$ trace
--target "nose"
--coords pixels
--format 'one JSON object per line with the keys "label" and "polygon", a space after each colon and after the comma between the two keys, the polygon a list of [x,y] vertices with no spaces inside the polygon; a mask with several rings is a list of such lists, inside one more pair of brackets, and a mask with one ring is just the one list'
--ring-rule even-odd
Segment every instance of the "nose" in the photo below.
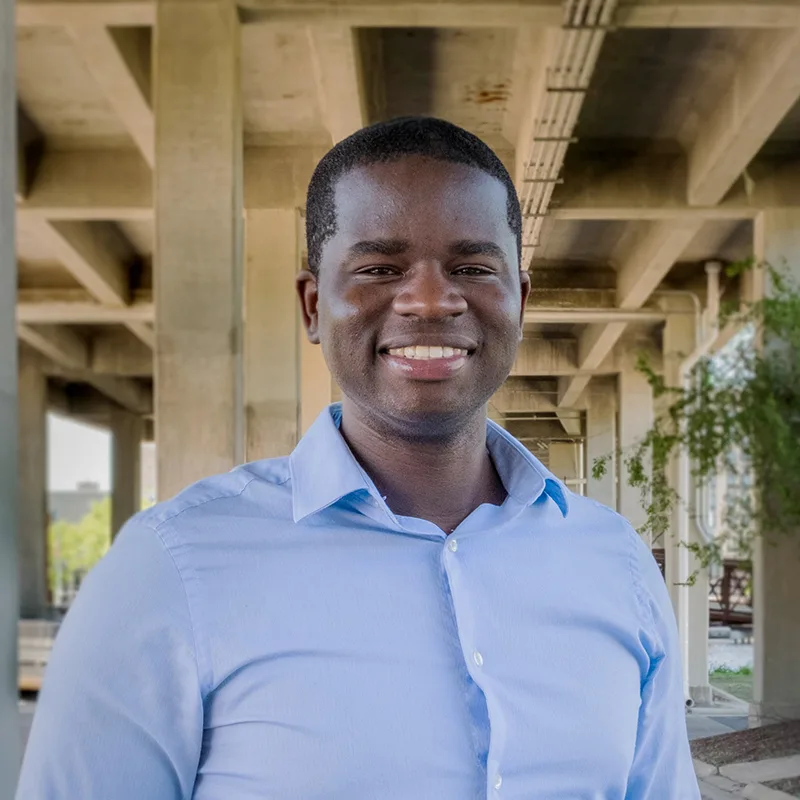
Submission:
{"label": "nose", "polygon": [[440,266],[433,264],[420,264],[409,270],[399,287],[393,302],[393,308],[398,315],[415,317],[426,320],[435,320],[458,316],[467,310],[466,300],[455,284]]}

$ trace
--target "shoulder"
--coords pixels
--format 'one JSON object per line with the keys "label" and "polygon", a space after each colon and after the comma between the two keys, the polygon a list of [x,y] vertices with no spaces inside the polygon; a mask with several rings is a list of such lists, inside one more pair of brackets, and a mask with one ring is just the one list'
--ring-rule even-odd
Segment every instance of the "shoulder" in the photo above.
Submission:
{"label": "shoulder", "polygon": [[283,516],[291,504],[290,470],[288,456],[252,462],[239,466],[230,471],[203,479],[189,486],[170,499],[157,504],[137,514],[132,521],[138,527],[153,530],[166,539],[178,533],[195,530],[222,518],[258,515],[262,517]]}

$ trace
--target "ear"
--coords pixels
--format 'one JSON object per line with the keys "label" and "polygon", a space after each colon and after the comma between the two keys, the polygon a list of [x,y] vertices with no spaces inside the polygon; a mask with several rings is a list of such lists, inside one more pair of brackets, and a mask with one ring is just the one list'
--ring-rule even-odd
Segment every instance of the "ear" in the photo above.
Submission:
{"label": "ear", "polygon": [[524,318],[527,302],[531,289],[531,281],[529,271],[521,269],[519,274],[521,302],[520,313],[520,340],[522,340],[524,335]]}
{"label": "ear", "polygon": [[301,312],[308,339],[312,344],[319,344],[318,315],[318,284],[317,279],[309,270],[301,270],[296,279],[296,287],[299,297]]}

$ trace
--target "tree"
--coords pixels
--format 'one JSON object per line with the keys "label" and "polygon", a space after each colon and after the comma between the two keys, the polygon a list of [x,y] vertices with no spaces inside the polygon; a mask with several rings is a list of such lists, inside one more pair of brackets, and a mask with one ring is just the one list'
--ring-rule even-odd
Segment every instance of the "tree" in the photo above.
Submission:
{"label": "tree", "polygon": [[109,497],[93,504],[90,510],[78,524],[59,521],[51,524],[49,532],[49,579],[51,591],[54,598],[60,597],[65,587],[76,588],[82,578],[105,554],[110,546],[111,534],[111,502]]}

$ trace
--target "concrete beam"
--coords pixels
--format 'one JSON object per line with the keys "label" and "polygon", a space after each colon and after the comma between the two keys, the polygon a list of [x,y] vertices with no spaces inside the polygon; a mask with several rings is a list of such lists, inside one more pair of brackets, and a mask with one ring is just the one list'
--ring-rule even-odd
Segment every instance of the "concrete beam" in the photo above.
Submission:
{"label": "concrete beam", "polygon": [[68,25],[67,30],[75,43],[82,60],[135,142],[147,163],[153,168],[155,161],[154,118],[150,103],[150,31],[144,27],[112,28],[104,24],[83,24]]}
{"label": "concrete beam", "polygon": [[86,341],[73,331],[62,326],[33,326],[22,324],[17,324],[17,337],[43,355],[60,365],[68,369],[86,369],[89,365],[89,351]]}
{"label": "concrete beam", "polygon": [[46,374],[53,377],[57,377],[69,382],[87,384],[123,408],[139,415],[148,415],[153,413],[153,402],[152,393],[149,388],[134,379],[100,375],[88,369],[67,368],[51,361],[45,363],[43,367]]}
{"label": "concrete beam", "polygon": [[611,221],[622,220],[655,221],[700,221],[753,219],[761,208],[800,207],[800,162],[795,158],[758,158],[747,164],[747,181],[739,178],[717,205],[692,205],[686,200],[689,192],[686,157],[670,155],[643,156],[632,159],[620,158],[619,154],[584,152],[579,158],[571,155],[565,170],[565,181],[554,192],[553,205],[548,215],[554,219]]}
{"label": "concrete beam", "polygon": [[552,412],[556,410],[553,394],[555,383],[549,379],[511,376],[492,397],[489,402],[489,409],[492,414],[503,416],[514,414],[532,414],[544,412]]}
{"label": "concrete beam", "polygon": [[[17,318],[22,322],[32,324],[71,324],[150,323],[154,318],[154,305],[150,290],[138,290],[129,305],[114,307],[93,302],[89,294],[81,290],[55,290],[23,289],[18,292]],[[535,293],[525,312],[525,324],[587,324],[619,321],[655,324],[665,319],[665,312],[659,308],[642,308],[630,310],[616,308],[610,300],[614,293],[603,290],[558,290],[554,292]]]}
{"label": "concrete beam", "polygon": [[[299,3],[288,0],[241,0],[240,5],[247,10],[246,18],[297,24],[336,22],[362,27],[493,27],[558,26],[562,21],[562,4],[557,0],[540,0],[526,3],[477,1],[471,2],[393,2],[389,0],[351,0],[334,4],[320,0],[309,0]],[[795,0],[654,0],[640,0],[622,4],[615,22],[616,27],[653,28],[707,28],[711,27],[772,28],[800,26],[800,7]]]}
{"label": "concrete beam", "polygon": [[140,341],[120,330],[109,329],[92,338],[90,347],[91,355],[89,366],[92,372],[102,375],[111,375],[123,377],[153,377],[153,362],[154,358],[152,349]]}
{"label": "concrete beam", "polygon": [[644,0],[643,2],[625,3],[620,8],[615,22],[619,27],[640,28],[787,28],[800,26],[800,4],[795,0],[669,0],[665,2]]}
{"label": "concrete beam", "polygon": [[[35,220],[152,220],[154,216],[153,205],[152,172],[140,153],[134,150],[119,151],[93,151],[49,152],[44,154],[34,181],[27,196],[17,204],[17,216]],[[304,206],[309,178],[326,148],[288,147],[250,147],[244,152],[245,207],[249,209],[281,209]]]}
{"label": "concrete beam", "polygon": [[[266,20],[274,23],[303,24],[335,23],[361,27],[510,27],[546,25],[557,26],[562,22],[561,0],[540,0],[526,3],[477,1],[436,3],[416,2],[393,3],[389,0],[353,0],[334,4],[323,1],[297,3],[290,0],[245,0],[239,4],[244,10],[245,21]],[[642,0],[621,5],[615,23],[618,28],[783,28],[800,27],[800,7],[795,0]],[[16,23],[20,26],[57,26],[86,23],[113,26],[153,26],[155,21],[155,0],[17,0]]]}
{"label": "concrete beam", "polygon": [[42,289],[19,289],[17,293],[17,321],[24,324],[38,325],[69,324],[104,325],[115,324],[143,324],[152,323],[155,314],[151,291],[135,291],[131,304],[124,306],[113,306],[101,304],[94,300],[88,291],[81,289],[52,290]]}
{"label": "concrete beam", "polygon": [[147,346],[151,351],[155,349],[156,343],[156,338],[154,328],[150,323],[142,322],[126,322],[125,325],[130,332],[141,342]]}
{"label": "concrete beam", "polygon": [[390,0],[350,0],[333,5],[322,0],[309,0],[299,3],[288,0],[242,0],[239,4],[245,11],[245,20],[260,20],[272,23],[305,24],[341,24],[357,27],[507,27],[546,25],[555,26],[561,25],[563,14],[561,0],[536,0],[522,4],[505,0],[470,2],[394,2]]}
{"label": "concrete beam", "polygon": [[627,310],[615,308],[533,308],[529,308],[525,311],[524,324],[580,324],[589,325],[595,323],[609,324],[622,322],[627,323],[656,324],[665,320],[665,313],[659,309],[649,309]]}
{"label": "concrete beam", "polygon": [[73,221],[60,221],[50,222],[42,220],[38,227],[40,235],[53,255],[96,300],[107,305],[126,305],[129,298],[128,270],[125,264],[120,261],[118,253],[109,243],[97,235],[89,223]]}
{"label": "concrete beam", "polygon": [[155,0],[65,0],[22,0],[16,4],[16,24],[23,27],[80,25],[87,24],[113,26],[153,26],[155,21]]}
{"label": "concrete beam", "polygon": [[153,218],[152,176],[149,167],[139,152],[133,150],[96,151],[44,152],[35,178],[23,202],[17,204],[17,215],[50,220],[136,220]]}
{"label": "concrete beam", "polygon": [[566,434],[576,438],[583,435],[583,430],[580,417],[573,416],[567,413],[560,412],[556,412],[556,415]]}
{"label": "concrete beam", "polygon": [[742,61],[727,92],[710,117],[706,119],[690,152],[689,163],[688,198],[692,205],[712,205],[719,202],[800,96],[800,30],[793,30],[760,32]]}
{"label": "concrete beam", "polygon": [[[761,208],[800,207],[800,161],[787,159],[759,158],[748,166],[748,185],[739,180],[719,205],[690,205],[687,201],[687,165],[684,156],[659,155],[623,160],[606,154],[601,158],[588,152],[575,156],[571,153],[564,172],[564,183],[556,187],[548,216],[562,220],[639,220],[643,221],[752,219]],[[28,219],[73,220],[148,220],[153,218],[151,171],[140,154],[132,150],[120,151],[44,152],[27,196],[17,202],[17,215]],[[304,147],[261,147],[245,149],[245,205],[246,209],[303,207],[310,176],[324,150]]]}
{"label": "concrete beam", "polygon": [[361,59],[356,31],[352,27],[329,26],[312,26],[307,29],[314,77],[323,119],[334,144],[347,137],[367,124]]}
{"label": "concrete beam", "polygon": [[575,371],[577,367],[576,353],[577,343],[573,338],[553,339],[526,337],[520,344],[516,359],[511,371],[511,376],[553,376]]}

